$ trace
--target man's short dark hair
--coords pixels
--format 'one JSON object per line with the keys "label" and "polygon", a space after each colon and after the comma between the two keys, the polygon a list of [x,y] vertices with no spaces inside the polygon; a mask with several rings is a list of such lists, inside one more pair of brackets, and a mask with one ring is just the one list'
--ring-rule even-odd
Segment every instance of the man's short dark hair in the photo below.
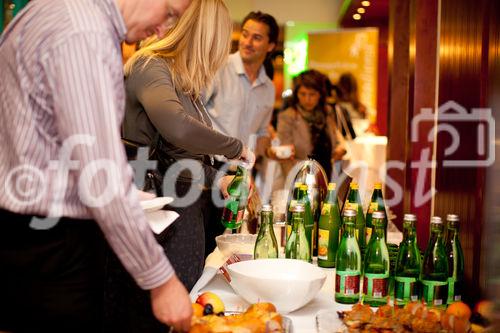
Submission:
{"label": "man's short dark hair", "polygon": [[266,13],[262,13],[260,10],[255,12],[251,12],[245,17],[243,21],[242,26],[249,20],[256,21],[265,24],[269,27],[269,33],[268,35],[270,43],[278,44],[279,27],[274,17]]}

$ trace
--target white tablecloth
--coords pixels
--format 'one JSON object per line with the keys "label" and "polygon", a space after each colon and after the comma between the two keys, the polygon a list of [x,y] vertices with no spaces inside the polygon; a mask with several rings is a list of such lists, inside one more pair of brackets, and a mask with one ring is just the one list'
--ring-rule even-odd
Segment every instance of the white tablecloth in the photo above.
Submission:
{"label": "white tablecloth", "polygon": [[[315,317],[318,312],[322,310],[348,310],[353,306],[336,303],[334,299],[334,285],[335,269],[321,268],[325,271],[327,278],[322,288],[318,294],[312,301],[302,308],[286,315],[293,321],[293,328],[295,333],[316,333]],[[227,311],[244,311],[250,304],[235,293],[231,287],[220,274],[216,274],[208,283],[198,290],[193,290],[191,295],[194,302],[197,294],[207,291],[213,292],[220,296],[224,303]],[[388,242],[392,243],[399,244],[403,235],[399,232],[388,232]],[[216,273],[214,269],[206,266],[206,274],[199,279],[201,280]],[[217,256],[217,249],[213,252]]]}
{"label": "white tablecloth", "polygon": [[[294,333],[316,333],[315,317],[318,311],[325,309],[346,310],[351,308],[351,305],[345,305],[334,302],[334,279],[335,269],[323,269],[327,276],[326,282],[321,290],[318,294],[312,301],[302,308],[286,315],[292,320]],[[220,296],[224,303],[227,311],[244,311],[250,305],[246,301],[236,294],[231,287],[223,278],[219,273],[206,286],[199,291],[200,293],[206,291],[211,291]]]}

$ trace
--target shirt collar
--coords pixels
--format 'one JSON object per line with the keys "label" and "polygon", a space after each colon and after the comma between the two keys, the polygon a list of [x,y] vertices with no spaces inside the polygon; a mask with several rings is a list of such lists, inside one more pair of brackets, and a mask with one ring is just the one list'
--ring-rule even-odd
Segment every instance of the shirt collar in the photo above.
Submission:
{"label": "shirt collar", "polygon": [[118,7],[116,0],[98,0],[97,3],[103,10],[105,14],[109,17],[112,25],[117,35],[120,40],[124,40],[127,32],[127,28],[122,15]]}
{"label": "shirt collar", "polygon": [[[238,51],[232,55],[233,61],[232,60],[233,67],[235,71],[238,75],[246,75],[242,59],[240,55],[239,51]],[[263,65],[261,65],[257,78],[254,84],[258,85],[263,84],[270,80],[266,73]]]}

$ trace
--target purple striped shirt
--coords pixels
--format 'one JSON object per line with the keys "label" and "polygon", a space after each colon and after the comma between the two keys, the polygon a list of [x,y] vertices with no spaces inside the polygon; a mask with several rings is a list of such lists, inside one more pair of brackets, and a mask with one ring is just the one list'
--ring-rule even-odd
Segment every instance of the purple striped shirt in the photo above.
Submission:
{"label": "purple striped shirt", "polygon": [[[16,213],[89,219],[97,221],[108,241],[126,268],[142,288],[149,289],[156,287],[168,280],[174,272],[161,247],[154,238],[137,198],[131,169],[127,162],[120,138],[120,126],[124,113],[125,98],[120,43],[125,38],[126,26],[114,0],[34,0],[19,14],[0,38],[0,144],[0,184],[5,184],[0,193],[0,207]],[[65,150],[69,151],[68,163],[62,163]],[[105,194],[111,189],[114,195],[105,200]],[[105,168],[96,167],[96,162],[100,163]],[[90,181],[84,176],[93,175]]]}

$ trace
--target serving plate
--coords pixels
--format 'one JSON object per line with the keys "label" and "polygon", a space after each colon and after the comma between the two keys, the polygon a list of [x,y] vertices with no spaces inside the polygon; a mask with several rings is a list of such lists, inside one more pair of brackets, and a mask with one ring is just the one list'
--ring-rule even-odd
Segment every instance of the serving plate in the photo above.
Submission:
{"label": "serving plate", "polygon": [[[292,321],[289,317],[282,315],[281,314],[282,317],[283,333],[293,333],[293,325]],[[225,314],[227,316],[242,314],[244,312],[238,311],[226,311]]]}
{"label": "serving plate", "polygon": [[144,211],[147,212],[153,212],[161,209],[166,205],[172,203],[174,199],[171,197],[157,197],[153,199],[140,201],[141,206]]}
{"label": "serving plate", "polygon": [[316,329],[317,333],[333,333],[344,332],[345,326],[341,320],[338,315],[337,310],[333,310],[329,309],[330,310],[324,310],[320,311],[316,314],[315,319]]}

